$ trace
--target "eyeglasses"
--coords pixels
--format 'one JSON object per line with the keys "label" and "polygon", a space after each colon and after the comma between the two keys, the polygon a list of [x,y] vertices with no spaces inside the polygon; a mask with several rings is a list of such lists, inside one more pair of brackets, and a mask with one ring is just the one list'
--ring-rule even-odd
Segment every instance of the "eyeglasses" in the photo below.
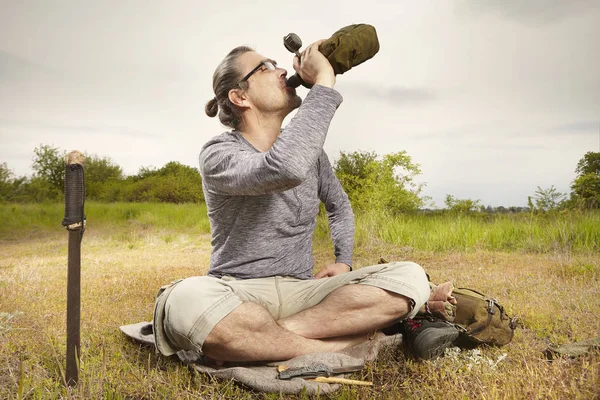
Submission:
{"label": "eyeglasses", "polygon": [[240,83],[247,81],[254,73],[260,70],[270,70],[272,71],[276,69],[277,65],[276,61],[270,60],[264,60],[259,64],[240,80],[239,84]]}

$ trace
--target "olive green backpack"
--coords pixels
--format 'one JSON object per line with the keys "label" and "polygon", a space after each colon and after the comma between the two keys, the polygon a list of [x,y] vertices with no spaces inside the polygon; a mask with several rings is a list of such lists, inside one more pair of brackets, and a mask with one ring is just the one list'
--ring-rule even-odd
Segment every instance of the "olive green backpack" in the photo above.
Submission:
{"label": "olive green backpack", "polygon": [[512,318],[508,316],[503,306],[496,300],[472,289],[464,288],[454,288],[452,294],[457,301],[453,323],[460,329],[459,343],[465,346],[483,344],[501,346],[508,344],[512,339],[517,325],[516,318]]}
{"label": "olive green backpack", "polygon": [[[461,347],[472,347],[482,344],[498,346],[506,345],[513,339],[517,324],[517,318],[508,316],[503,306],[495,299],[472,289],[464,288],[456,288],[451,285],[451,294],[456,300],[456,304],[451,304],[447,299],[447,294],[443,294],[443,299],[433,299],[438,303],[444,303],[441,307],[430,307],[432,301],[426,303],[414,319],[422,318],[432,320],[444,320],[458,328],[460,334],[455,344]],[[431,282],[428,274],[426,274],[432,289],[438,286]],[[380,258],[379,263],[388,263],[384,258]]]}

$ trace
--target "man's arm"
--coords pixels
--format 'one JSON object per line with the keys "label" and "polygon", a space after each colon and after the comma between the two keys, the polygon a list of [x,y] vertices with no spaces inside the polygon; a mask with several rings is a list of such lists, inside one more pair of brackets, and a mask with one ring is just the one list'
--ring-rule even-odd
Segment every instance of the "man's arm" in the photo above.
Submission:
{"label": "man's arm", "polygon": [[335,90],[316,84],[309,92],[297,113],[269,150],[261,153],[232,142],[209,141],[203,148],[200,154],[200,171],[207,190],[226,195],[257,195],[281,191],[295,187],[304,181],[308,172],[315,164],[320,156],[329,126],[336,110],[342,101],[341,95]]}
{"label": "man's arm", "polygon": [[[333,276],[350,270],[352,265],[352,256],[354,241],[354,215],[348,197],[344,191],[339,181],[335,175],[326,153],[323,151],[319,160],[319,194],[320,200],[324,203],[328,216],[330,231],[334,247],[334,251],[336,258],[336,264],[329,265],[321,270],[315,277],[319,278],[327,276]],[[345,264],[349,268],[342,268],[337,264]]]}

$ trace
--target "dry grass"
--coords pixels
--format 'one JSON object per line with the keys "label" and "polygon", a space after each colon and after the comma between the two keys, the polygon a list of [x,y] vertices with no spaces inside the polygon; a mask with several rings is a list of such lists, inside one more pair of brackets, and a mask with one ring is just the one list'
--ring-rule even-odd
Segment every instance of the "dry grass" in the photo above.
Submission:
{"label": "dry grass", "polygon": [[[176,278],[204,274],[208,266],[210,247],[209,236],[132,225],[127,227],[86,231],[82,248],[82,358],[80,384],[70,391],[64,388],[67,233],[44,233],[27,239],[0,241],[0,398],[128,398],[143,399],[166,398],[283,398],[253,392],[228,382],[217,382],[208,377],[196,375],[179,362],[156,356],[152,350],[133,343],[117,331],[120,325],[151,319],[154,296],[160,286]],[[451,279],[458,286],[473,287],[496,297],[521,319],[521,325],[513,342],[506,347],[481,349],[481,355],[462,353],[431,362],[413,362],[400,351],[390,351],[355,377],[374,380],[374,389],[345,387],[331,398],[377,398],[596,398],[600,396],[600,353],[574,360],[560,359],[550,363],[543,358],[542,352],[550,342],[565,343],[600,336],[600,259],[597,254],[493,252],[486,251],[439,253],[419,251],[364,239],[356,253],[356,267],[374,264],[381,255],[390,260],[410,259],[424,266],[435,283]],[[314,249],[318,266],[331,261],[329,245],[319,245]]]}

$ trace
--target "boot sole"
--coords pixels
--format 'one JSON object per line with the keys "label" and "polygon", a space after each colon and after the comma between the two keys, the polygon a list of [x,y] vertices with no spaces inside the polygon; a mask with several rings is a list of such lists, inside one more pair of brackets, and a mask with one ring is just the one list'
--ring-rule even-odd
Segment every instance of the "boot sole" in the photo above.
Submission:
{"label": "boot sole", "polygon": [[[445,349],[451,346],[453,342],[459,337],[459,331],[453,327],[443,328],[432,328],[424,329],[424,331],[418,335],[413,344],[413,349],[415,357],[422,359],[435,359],[443,355]],[[424,349],[421,351],[416,349]]]}

